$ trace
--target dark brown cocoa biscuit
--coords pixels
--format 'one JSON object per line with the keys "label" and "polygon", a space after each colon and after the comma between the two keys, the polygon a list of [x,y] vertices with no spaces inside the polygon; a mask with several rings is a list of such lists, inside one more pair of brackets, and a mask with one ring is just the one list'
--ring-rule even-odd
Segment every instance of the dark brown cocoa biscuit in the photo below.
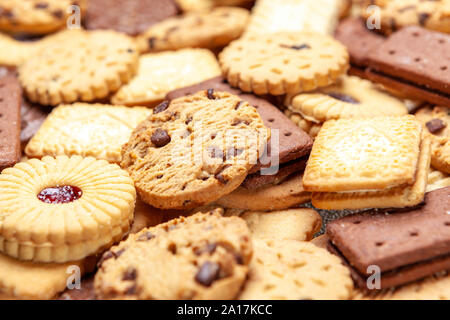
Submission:
{"label": "dark brown cocoa biscuit", "polygon": [[382,73],[377,72],[369,68],[364,71],[365,78],[370,80],[381,84],[388,88],[394,90],[400,94],[407,97],[421,101],[425,101],[437,105],[450,106],[450,94],[447,94],[430,89],[423,86],[418,85],[414,83],[405,81],[401,79],[389,76]]}
{"label": "dark brown cocoa biscuit", "polygon": [[351,64],[360,67],[366,67],[368,64],[367,58],[371,51],[372,51],[385,41],[385,37],[378,34],[367,29],[362,19],[353,17],[344,20],[339,24],[336,30],[335,37],[338,40],[346,46],[350,55],[350,60]]}
{"label": "dark brown cocoa biscuit", "polygon": [[110,29],[126,33],[130,35],[136,35],[147,30],[150,26],[167,18],[176,15],[179,11],[175,1],[171,0],[89,0],[88,5],[85,25],[87,29],[91,30],[98,29]]}
{"label": "dark brown cocoa biscuit", "polygon": [[[226,91],[239,96],[257,109],[266,126],[272,129],[272,138],[267,152],[270,157],[270,146],[275,145],[274,136],[274,129],[279,129],[279,163],[283,164],[302,157],[310,153],[312,146],[312,140],[309,135],[299,128],[277,108],[267,100],[252,94],[243,93],[238,89],[232,87],[221,77],[218,77],[187,87],[175,90],[167,94],[166,99],[170,100],[195,93],[201,90],[212,88],[217,91]],[[264,165],[260,162],[250,170],[250,174],[255,173],[263,167],[268,167],[270,163]]]}
{"label": "dark brown cocoa biscuit", "polygon": [[445,270],[450,268],[450,217],[448,213],[450,209],[450,186],[428,193],[425,198],[425,205],[408,211],[375,212],[371,211],[342,218],[329,223],[327,227],[327,234],[332,243],[361,277],[366,278],[370,276],[369,266],[378,266],[381,273],[381,287],[384,288],[405,283],[419,279],[436,272]]}
{"label": "dark brown cocoa biscuit", "polygon": [[450,64],[448,59],[448,55],[450,51],[450,35],[424,29],[424,28],[413,26],[402,29],[393,34],[385,41],[369,54],[368,59],[369,67],[376,72],[409,82],[425,88],[429,91],[434,91],[440,93],[445,96],[449,97],[450,93]]}
{"label": "dark brown cocoa biscuit", "polygon": [[306,166],[307,161],[307,157],[303,157],[281,165],[277,173],[273,175],[263,175],[258,172],[247,176],[243,183],[242,182],[241,187],[251,190],[255,190],[263,186],[271,184],[277,184],[281,182],[294,173],[303,172]]}
{"label": "dark brown cocoa biscuit", "polygon": [[20,119],[20,109],[22,96],[22,92],[20,84],[16,76],[12,74],[8,74],[0,78],[0,171],[8,167],[12,166],[20,160],[21,156],[20,131],[21,122]]}

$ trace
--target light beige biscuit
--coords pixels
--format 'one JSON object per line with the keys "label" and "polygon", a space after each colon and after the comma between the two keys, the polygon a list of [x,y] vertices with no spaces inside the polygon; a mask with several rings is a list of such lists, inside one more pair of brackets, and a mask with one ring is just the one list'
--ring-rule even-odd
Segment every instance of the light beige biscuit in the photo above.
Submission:
{"label": "light beige biscuit", "polygon": [[222,47],[234,40],[239,38],[247,24],[249,13],[247,10],[235,7],[221,7],[207,12],[194,12],[167,19],[149,28],[148,30],[138,37],[137,41],[141,52],[155,52],[169,50],[175,50],[185,48],[206,48],[213,49]]}
{"label": "light beige biscuit", "polygon": [[339,258],[331,254],[327,250],[320,248],[309,242],[290,240],[260,240],[254,239],[254,253],[250,266],[249,277],[239,297],[242,300],[285,300],[316,299],[320,300],[333,299],[349,299],[353,289],[353,284],[349,271],[341,262]]}
{"label": "light beige biscuit", "polygon": [[113,299],[229,299],[235,298],[245,280],[252,253],[252,244],[249,231],[244,221],[237,217],[222,217],[219,209],[206,213],[199,213],[186,218],[179,218],[130,236],[128,239],[104,254],[98,271],[95,277],[95,291],[100,298]]}
{"label": "light beige biscuit", "polygon": [[369,81],[353,76],[348,76],[344,75],[333,85],[320,89],[316,92],[299,94],[293,98],[291,103],[288,107],[290,111],[300,114],[306,120],[317,123],[322,123],[328,120],[336,119],[361,118],[368,118],[384,116],[395,116],[406,115],[408,111],[403,101],[383,92],[375,85]]}
{"label": "light beige biscuit", "polygon": [[328,34],[332,35],[337,24],[342,8],[341,0],[279,0],[275,1],[271,0],[258,0],[252,10],[251,19],[244,36],[248,36],[262,34],[267,34],[279,32],[297,32],[301,31],[316,32],[322,34]]}
{"label": "light beige biscuit", "polygon": [[113,104],[134,105],[148,105],[152,106],[162,101],[167,93],[173,90],[194,84],[220,75],[221,71],[215,56],[209,50],[203,49],[182,49],[182,50],[142,55],[139,60],[139,68],[137,74],[128,84],[124,86],[113,96],[111,100]]}
{"label": "light beige biscuit", "polygon": [[412,207],[420,204],[423,200],[427,188],[428,172],[430,165],[431,153],[430,142],[430,138],[425,138],[422,142],[414,183],[411,185],[388,188],[376,191],[334,192],[312,192],[312,204],[317,208],[331,210],[356,209],[379,208],[393,208]]}
{"label": "light beige biscuit", "polygon": [[233,42],[220,53],[219,58],[223,73],[231,85],[237,87],[246,92],[253,92],[257,94],[270,94],[275,95],[296,94],[332,84],[336,79],[347,71],[349,64],[349,58],[347,50],[344,46],[329,36],[312,33],[300,32],[285,32],[275,34],[251,36],[242,38]]}
{"label": "light beige biscuit", "polygon": [[264,212],[250,211],[244,212],[238,216],[245,220],[254,238],[261,239],[291,240],[304,241],[308,241],[312,239],[314,235],[321,229],[322,224],[322,220],[320,216],[315,210],[307,208],[295,208],[276,211]]}
{"label": "light beige biscuit", "polygon": [[57,105],[61,103],[70,103],[78,101],[89,101],[98,100],[106,97],[117,90],[135,74],[138,64],[138,54],[134,40],[125,35],[111,31],[99,31],[67,30],[58,35],[57,41],[49,41],[44,50],[40,50],[19,67],[19,77],[25,92],[29,100],[44,105]]}
{"label": "light beige biscuit", "polygon": [[430,168],[428,175],[428,182],[426,190],[426,192],[430,192],[435,190],[438,189],[450,186],[450,176],[447,174]]}
{"label": "light beige biscuit", "polygon": [[241,184],[262,153],[270,135],[270,129],[266,128],[262,120],[256,110],[237,96],[224,92],[215,92],[211,88],[192,95],[175,99],[170,102],[164,102],[154,109],[154,113],[143,122],[134,130],[128,143],[123,146],[121,166],[129,172],[143,201],[155,207],[163,209],[188,209],[210,203],[231,192]]}
{"label": "light beige biscuit", "polygon": [[393,117],[380,117],[368,119],[348,119],[332,120],[325,122],[315,141],[304,175],[303,184],[305,190],[319,192],[331,192],[375,190],[405,185],[410,185],[414,183],[419,156],[422,132],[422,125],[411,115]]}
{"label": "light beige biscuit", "polygon": [[54,262],[61,263],[78,260],[97,253],[120,239],[129,231],[133,215],[136,195],[133,183],[128,174],[116,165],[92,158],[58,156],[57,158],[45,157],[41,160],[33,159],[16,164],[13,168],[3,169],[0,179],[0,252],[21,260],[40,262]]}
{"label": "light beige biscuit", "polygon": [[359,291],[356,292],[354,299],[357,300],[450,300],[450,274],[445,275],[437,275],[403,286],[376,294],[369,294]]}
{"label": "light beige biscuit", "polygon": [[96,104],[75,103],[71,105],[61,105],[54,109],[34,136],[26,146],[25,151],[28,156],[41,158],[46,155],[73,155],[90,156],[116,163],[121,161],[121,146],[128,141],[132,131],[143,120],[153,112],[149,109],[144,107],[135,107],[115,106]]}
{"label": "light beige biscuit", "polygon": [[226,195],[217,200],[216,203],[226,208],[248,210],[265,211],[280,210],[292,207],[296,205],[302,204],[310,201],[311,197],[310,193],[305,191],[302,185],[302,174],[298,174],[290,177],[279,184],[271,184],[252,190],[241,187]]}
{"label": "light beige biscuit", "polygon": [[17,66],[21,64],[33,54],[34,54],[36,46],[33,42],[28,42],[18,41],[9,36],[4,34],[0,34],[0,65],[13,66]]}
{"label": "light beige biscuit", "polygon": [[450,173],[450,108],[442,106],[431,107],[427,106],[417,111],[416,116],[424,125],[425,132],[431,137],[432,143],[432,158],[431,163],[433,167],[446,173]]}
{"label": "light beige biscuit", "polygon": [[378,13],[381,25],[381,31],[387,34],[394,32],[404,27],[415,25],[419,25],[425,28],[446,33],[450,33],[450,3],[446,0],[434,0],[430,1],[416,0],[364,0],[361,9],[361,16],[368,20],[375,12],[372,6],[377,6]]}
{"label": "light beige biscuit", "polygon": [[68,262],[63,264],[51,263],[37,263],[21,261],[0,253],[0,299],[3,299],[1,293],[7,295],[11,299],[36,299],[43,300],[51,299],[66,289],[68,283],[73,283],[69,278],[79,271],[79,275],[82,276],[86,269],[83,261]]}
{"label": "light beige biscuit", "polygon": [[302,117],[302,115],[295,113],[288,109],[287,108],[284,112],[286,116],[304,131],[309,134],[311,138],[315,139],[318,134],[319,133],[322,126],[322,124],[309,121]]}
{"label": "light beige biscuit", "polygon": [[0,0],[0,30],[13,33],[47,34],[62,29],[67,26],[67,23],[71,15],[75,13],[73,5],[77,5],[80,14],[85,10],[86,0]]}

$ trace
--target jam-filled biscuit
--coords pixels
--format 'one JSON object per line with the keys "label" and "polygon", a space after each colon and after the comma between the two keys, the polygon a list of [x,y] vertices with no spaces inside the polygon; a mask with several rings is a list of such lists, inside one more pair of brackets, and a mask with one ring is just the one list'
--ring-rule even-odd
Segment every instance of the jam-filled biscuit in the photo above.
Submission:
{"label": "jam-filled biscuit", "polygon": [[93,254],[119,240],[128,232],[133,217],[136,195],[133,183],[128,174],[116,165],[92,158],[58,156],[57,158],[45,157],[41,160],[33,159],[16,164],[13,168],[4,169],[0,177],[0,252],[18,259],[36,262],[55,262],[59,263],[78,260]]}

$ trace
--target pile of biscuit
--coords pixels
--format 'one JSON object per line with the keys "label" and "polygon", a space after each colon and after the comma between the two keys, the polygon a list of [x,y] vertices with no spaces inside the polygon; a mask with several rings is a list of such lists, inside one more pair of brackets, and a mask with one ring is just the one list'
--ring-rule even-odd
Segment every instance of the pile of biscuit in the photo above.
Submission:
{"label": "pile of biscuit", "polygon": [[0,0],[0,267],[0,299],[58,299],[81,300],[104,299],[450,299],[450,2],[446,0],[359,0]]}

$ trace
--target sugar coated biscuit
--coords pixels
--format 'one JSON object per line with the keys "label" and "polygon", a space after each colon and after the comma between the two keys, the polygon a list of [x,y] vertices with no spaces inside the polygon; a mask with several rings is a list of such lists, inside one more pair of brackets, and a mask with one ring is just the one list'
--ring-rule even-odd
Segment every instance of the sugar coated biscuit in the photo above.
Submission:
{"label": "sugar coated biscuit", "polygon": [[316,299],[320,300],[333,299],[349,299],[352,293],[353,285],[349,270],[342,264],[339,258],[318,247],[311,243],[293,240],[270,240],[254,240],[254,253],[250,266],[249,277],[238,299],[245,300],[285,300]]}
{"label": "sugar coated biscuit", "polygon": [[252,245],[248,228],[242,219],[235,217],[222,217],[219,210],[215,210],[208,213],[201,212],[186,218],[175,219],[155,227],[142,230],[139,234],[129,235],[128,239],[104,254],[99,264],[99,270],[95,277],[95,290],[99,298],[118,299],[229,299],[235,298],[245,280],[252,253]]}
{"label": "sugar coated biscuit", "polygon": [[246,92],[253,92],[257,94],[270,94],[274,95],[293,94],[311,90],[332,84],[341,75],[347,71],[349,64],[349,57],[345,47],[329,36],[312,33],[300,32],[285,32],[275,34],[251,36],[242,38],[233,42],[220,53],[219,58],[223,73],[231,85],[237,87]]}
{"label": "sugar coated biscuit", "polygon": [[265,34],[280,32],[295,32],[302,31],[315,32],[323,34],[332,34],[337,24],[342,7],[342,1],[338,0],[279,0],[275,1],[271,0],[258,0],[252,11],[251,19],[244,36],[250,35]]}
{"label": "sugar coated biscuit", "polygon": [[422,133],[422,125],[411,115],[393,117],[380,117],[368,119],[348,119],[332,120],[325,122],[315,141],[304,175],[303,184],[306,191],[324,192],[374,190],[414,183],[419,156]]}
{"label": "sugar coated biscuit", "polygon": [[133,40],[125,35],[110,31],[97,31],[89,32],[81,30],[69,30],[61,33],[58,38],[59,41],[53,41],[29,59],[19,67],[20,80],[26,94],[30,101],[39,103],[43,105],[57,105],[61,103],[71,103],[77,101],[91,101],[105,98],[125,83],[135,74],[138,63],[138,54]]}
{"label": "sugar coated biscuit", "polygon": [[126,105],[148,105],[153,106],[162,101],[168,92],[186,86],[220,75],[220,68],[214,55],[209,50],[203,49],[182,49],[182,50],[142,55],[139,60],[139,68],[136,76],[126,85],[122,87],[113,96],[111,100],[113,104]]}
{"label": "sugar coated biscuit", "polygon": [[154,113],[135,129],[128,143],[123,146],[121,166],[129,172],[143,201],[155,207],[166,209],[187,209],[209,203],[234,190],[242,183],[252,166],[255,165],[270,136],[270,130],[266,128],[256,110],[238,97],[228,93],[205,90],[190,96],[183,97],[162,103],[154,109]]}
{"label": "sugar coated biscuit", "polygon": [[148,116],[153,112],[149,109],[144,107],[130,107],[95,104],[76,103],[71,105],[61,105],[54,109],[44,122],[36,134],[30,141],[24,150],[29,157],[42,157],[46,155],[74,155],[89,156],[115,163],[121,162],[121,146],[127,142],[133,129]]}
{"label": "sugar coated biscuit", "polygon": [[310,93],[305,93],[295,96],[288,108],[293,112],[301,114],[303,118],[312,122],[321,123],[333,119],[358,118],[367,118],[383,116],[395,116],[406,115],[408,111],[403,101],[394,97],[383,91],[378,87],[369,81],[353,76],[343,76],[333,85],[320,89],[316,92]]}
{"label": "sugar coated biscuit", "polygon": [[249,13],[246,9],[232,7],[222,7],[206,12],[195,12],[165,20],[151,27],[138,38],[139,47],[142,52],[155,52],[169,50],[175,50],[183,48],[208,48],[212,49],[219,48],[240,37],[248,21]]}
{"label": "sugar coated biscuit", "polygon": [[85,9],[86,4],[86,0],[0,0],[0,30],[8,32],[17,33],[21,32],[39,34],[45,34],[53,32],[63,28],[67,25],[68,18],[75,12],[72,6],[77,5],[80,13]]}
{"label": "sugar coated biscuit", "polygon": [[421,109],[416,113],[416,117],[424,124],[425,131],[430,137],[432,141],[432,158],[431,162],[433,167],[446,173],[450,173],[450,107],[437,106],[433,108],[429,107],[425,107]]}
{"label": "sugar coated biscuit", "polygon": [[0,195],[0,252],[18,259],[37,262],[56,262],[61,263],[78,260],[93,254],[119,240],[128,232],[133,216],[136,195],[133,183],[128,174],[116,165],[109,164],[105,161],[89,158],[60,156],[55,158],[45,156],[42,160],[32,159],[18,164],[3,171],[0,176],[0,186],[2,191]]}

